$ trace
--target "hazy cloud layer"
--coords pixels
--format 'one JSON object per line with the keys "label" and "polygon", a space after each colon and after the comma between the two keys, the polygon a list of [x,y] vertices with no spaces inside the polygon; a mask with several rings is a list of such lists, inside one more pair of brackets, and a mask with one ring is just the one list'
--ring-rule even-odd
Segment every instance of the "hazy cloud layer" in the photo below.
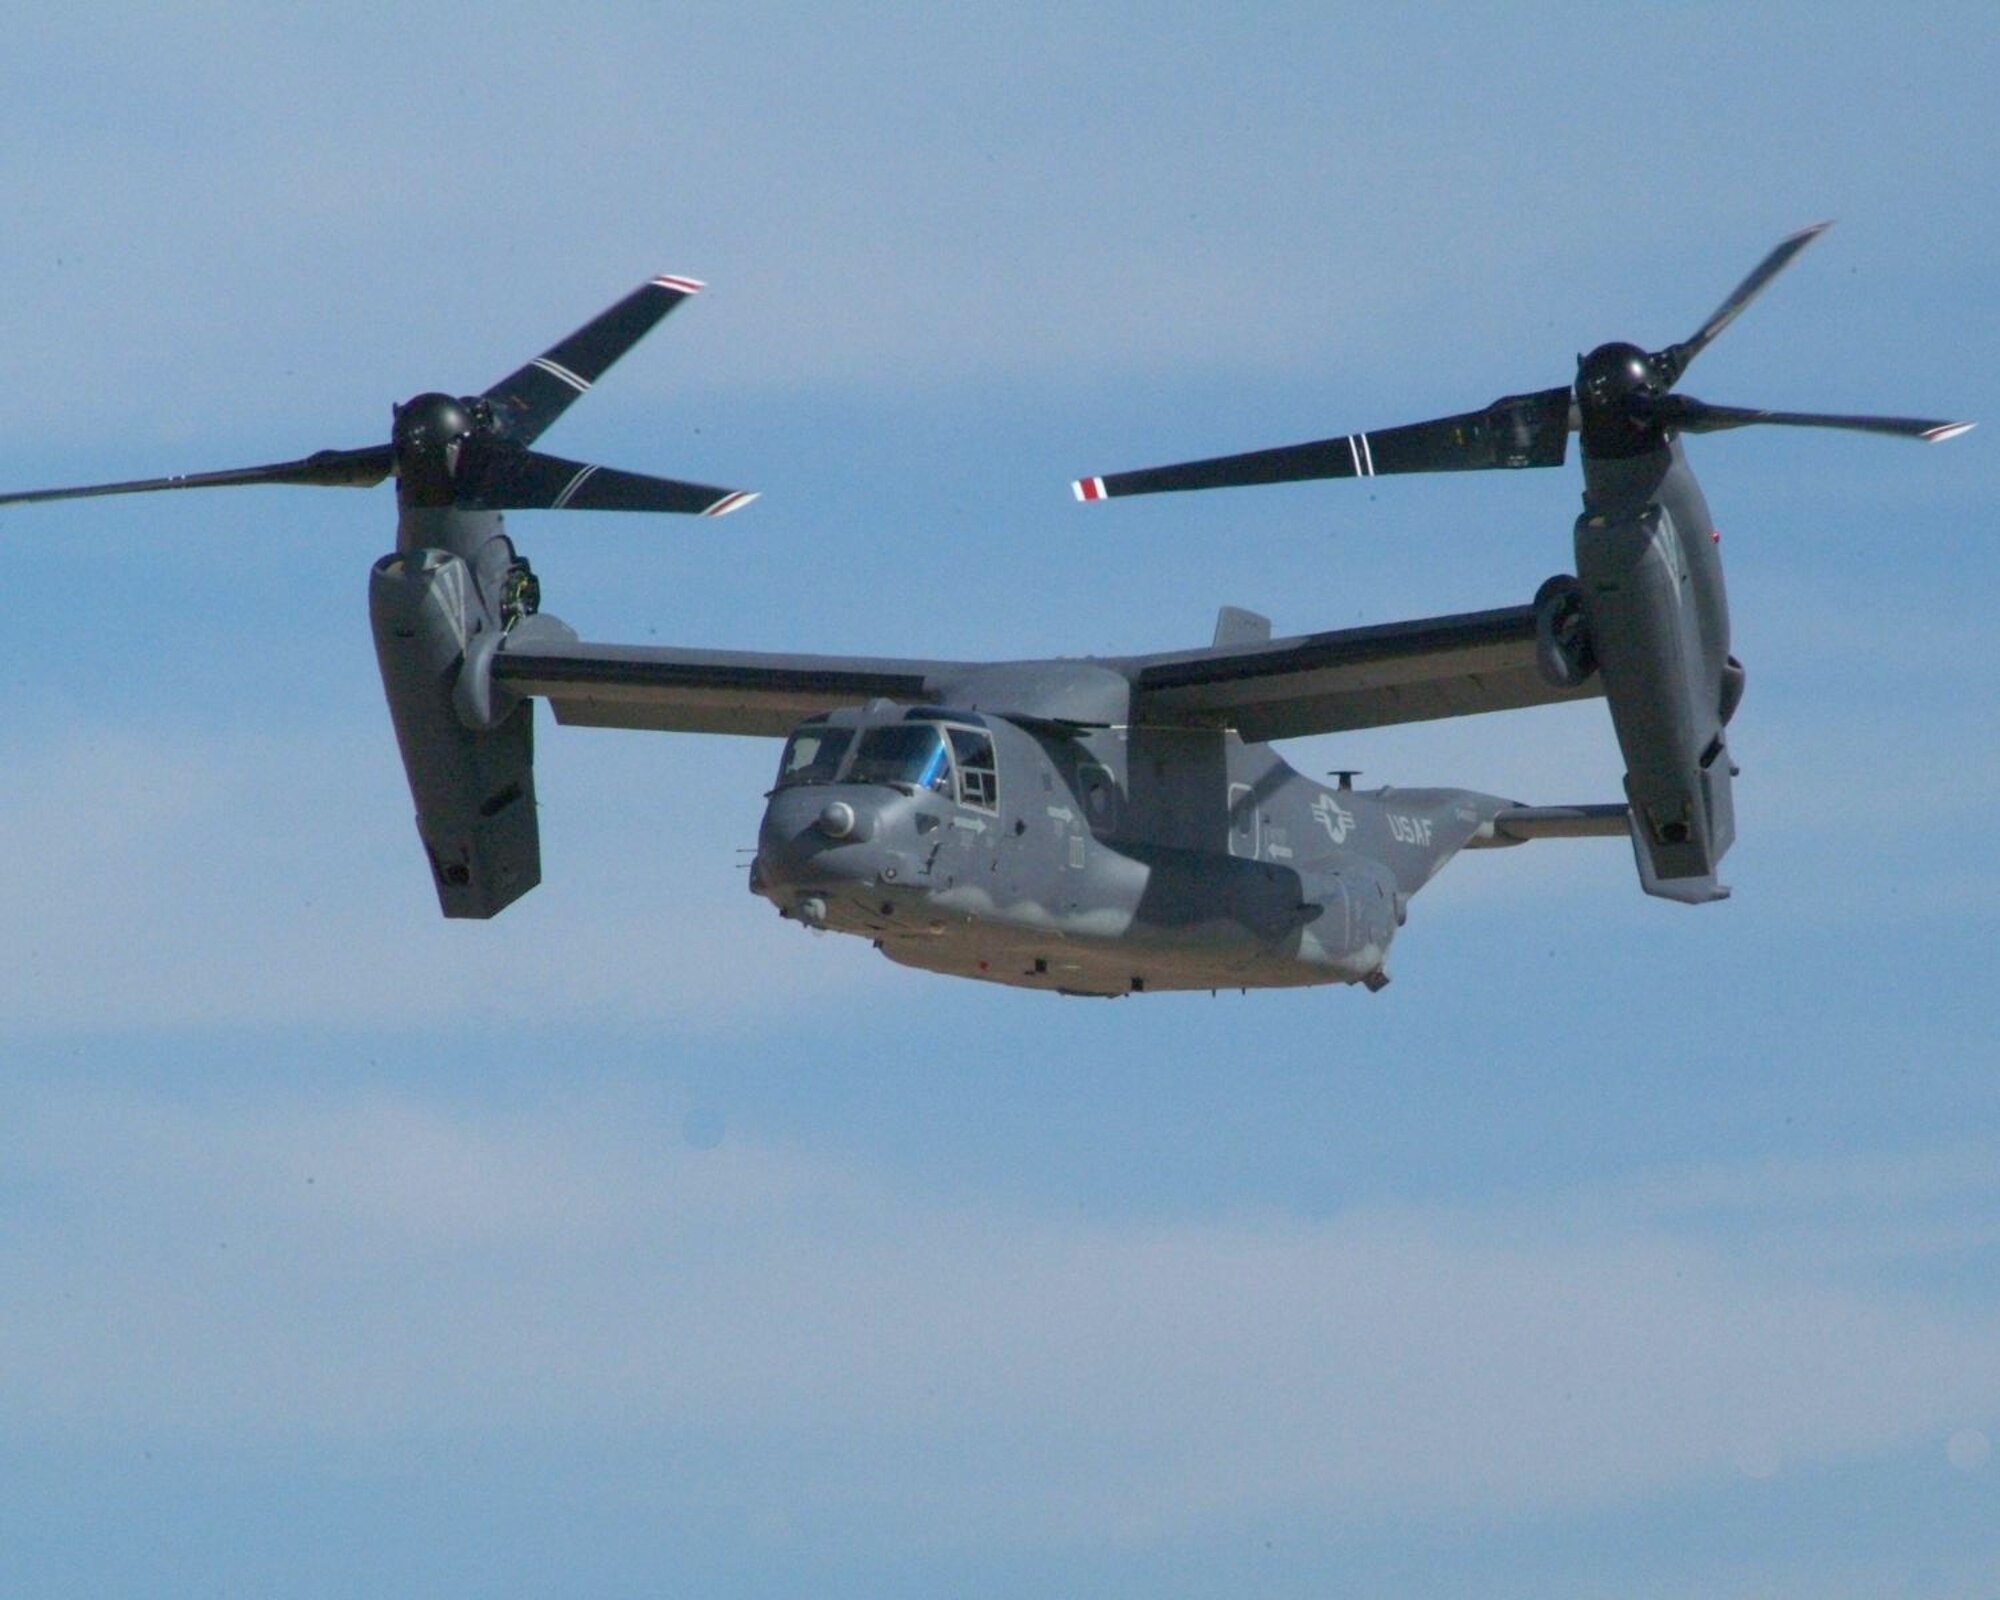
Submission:
{"label": "hazy cloud layer", "polygon": [[1935,1441],[2000,1420],[2000,1309],[1991,1287],[1917,1288],[1898,1276],[1912,1262],[1990,1263],[2000,1242],[2000,1182],[1987,1149],[1652,1175],[1594,1191],[1305,1217],[1265,1212],[1178,1223],[1074,1219],[1010,1202],[928,1196],[888,1174],[736,1139],[698,1150],[676,1096],[631,1084],[509,1114],[384,1093],[307,1099],[276,1089],[226,1107],[23,1084],[7,1138],[0,1402],[18,1426],[58,1439],[167,1427],[191,1436],[376,1446],[433,1436],[498,1437],[520,1428],[641,1433],[699,1459],[758,1443],[781,1451],[780,1497],[834,1497],[860,1483],[928,1504],[944,1529],[1006,1528],[1022,1538],[1158,1539],[1192,1519],[1287,1511],[1346,1518],[1577,1508],[1742,1474],[1756,1479]]}

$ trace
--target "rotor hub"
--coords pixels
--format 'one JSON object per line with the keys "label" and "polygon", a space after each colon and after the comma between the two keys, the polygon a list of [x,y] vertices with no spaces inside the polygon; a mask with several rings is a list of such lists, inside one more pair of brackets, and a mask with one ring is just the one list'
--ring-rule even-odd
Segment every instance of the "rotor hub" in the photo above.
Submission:
{"label": "rotor hub", "polygon": [[422,394],[396,408],[392,437],[402,498],[416,504],[448,504],[464,441],[474,432],[475,418],[470,403],[441,393]]}
{"label": "rotor hub", "polygon": [[1612,341],[1579,358],[1574,390],[1579,410],[1583,448],[1587,454],[1601,457],[1635,455],[1657,443],[1656,406],[1669,387],[1658,359],[1636,345]]}

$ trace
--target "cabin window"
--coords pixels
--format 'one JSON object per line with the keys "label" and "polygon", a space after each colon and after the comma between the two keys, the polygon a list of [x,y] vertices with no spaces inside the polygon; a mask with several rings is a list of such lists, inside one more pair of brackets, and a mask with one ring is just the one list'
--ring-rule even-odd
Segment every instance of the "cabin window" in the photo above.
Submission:
{"label": "cabin window", "polygon": [[997,811],[997,770],[993,741],[989,733],[979,729],[953,727],[948,730],[959,771],[961,802],[967,806],[988,811]]}
{"label": "cabin window", "polygon": [[842,758],[853,738],[853,730],[845,728],[815,727],[796,731],[788,742],[781,760],[778,787],[833,782]]}

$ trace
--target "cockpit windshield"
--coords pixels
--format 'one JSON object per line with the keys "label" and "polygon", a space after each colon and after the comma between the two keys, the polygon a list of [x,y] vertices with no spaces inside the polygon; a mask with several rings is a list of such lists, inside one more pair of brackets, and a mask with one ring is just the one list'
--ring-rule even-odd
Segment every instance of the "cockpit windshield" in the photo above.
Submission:
{"label": "cockpit windshield", "polygon": [[853,783],[874,783],[903,785],[951,796],[955,793],[952,770],[944,734],[931,723],[904,723],[865,729],[846,780]]}
{"label": "cockpit windshield", "polygon": [[841,760],[853,738],[853,729],[823,726],[803,729],[793,734],[785,747],[777,787],[833,782]]}

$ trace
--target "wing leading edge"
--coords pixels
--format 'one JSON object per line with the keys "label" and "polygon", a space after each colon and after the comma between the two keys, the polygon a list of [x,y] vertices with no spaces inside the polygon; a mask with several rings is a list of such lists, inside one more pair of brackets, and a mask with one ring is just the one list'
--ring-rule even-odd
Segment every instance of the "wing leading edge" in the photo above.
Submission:
{"label": "wing leading edge", "polygon": [[1136,658],[1127,664],[1134,686],[1133,721],[1233,728],[1246,740],[1262,741],[1498,711],[1601,696],[1601,681],[1595,677],[1580,691],[1548,685],[1535,666],[1536,623],[1534,607],[1522,606],[1289,637],[1239,648],[1201,650]]}
{"label": "wing leading edge", "polygon": [[781,737],[810,716],[876,699],[982,708],[1017,718],[1235,729],[1245,740],[1262,741],[1512,709],[1598,696],[1598,681],[1572,692],[1548,686],[1535,667],[1535,615],[1525,606],[1130,658],[988,663],[762,653],[589,643],[541,632],[511,638],[491,658],[492,681],[517,695],[547,698],[562,724]]}
{"label": "wing leading edge", "polygon": [[492,680],[517,694],[547,699],[562,724],[662,731],[701,732],[783,737],[810,716],[879,698],[911,703],[936,702],[952,664],[918,661],[699,650],[586,643],[538,637],[511,641],[492,658]]}

